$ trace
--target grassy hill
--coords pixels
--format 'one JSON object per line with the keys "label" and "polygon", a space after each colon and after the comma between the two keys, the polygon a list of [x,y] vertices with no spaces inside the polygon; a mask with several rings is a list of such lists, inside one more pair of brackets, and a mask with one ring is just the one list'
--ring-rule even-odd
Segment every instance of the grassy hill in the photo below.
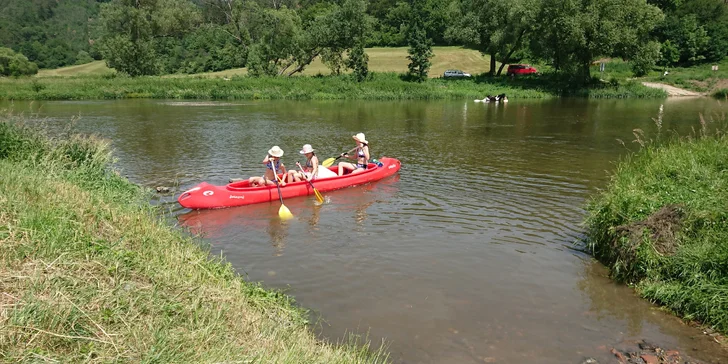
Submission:
{"label": "grassy hill", "polygon": [[[429,77],[440,77],[448,69],[459,69],[474,75],[488,71],[490,57],[481,55],[478,51],[457,47],[433,47],[435,57],[431,60],[432,64]],[[365,50],[369,56],[369,70],[376,72],[406,72],[409,61],[406,46],[396,48],[369,48]],[[38,73],[38,77],[70,76],[87,75],[100,75],[115,72],[106,66],[104,61],[95,61],[87,64],[70,66],[56,69],[42,70]],[[198,74],[194,76],[226,77],[237,75],[243,75],[247,73],[247,68],[239,68],[216,72]],[[317,58],[303,73],[305,75],[330,74],[330,70]],[[167,77],[183,77],[191,75],[171,75]]]}

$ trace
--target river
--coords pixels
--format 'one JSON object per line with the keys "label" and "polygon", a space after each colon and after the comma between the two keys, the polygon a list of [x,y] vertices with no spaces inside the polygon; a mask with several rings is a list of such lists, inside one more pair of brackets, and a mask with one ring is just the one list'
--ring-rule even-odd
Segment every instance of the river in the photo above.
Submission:
{"label": "river", "polygon": [[[201,235],[213,255],[223,255],[245,278],[284,290],[313,312],[312,319],[319,334],[335,342],[350,332],[365,335],[376,344],[385,341],[395,363],[579,363],[588,356],[608,363],[614,359],[607,349],[642,338],[709,362],[728,361],[728,354],[697,328],[690,327],[636,296],[630,288],[611,283],[604,267],[582,251],[584,206],[607,182],[616,162],[630,150],[637,150],[633,128],[645,131],[645,140],[668,137],[674,131],[687,135],[700,128],[699,119],[727,111],[726,105],[707,98],[676,98],[664,100],[587,100],[583,99],[513,100],[506,104],[484,104],[471,101],[393,102],[350,101],[346,102],[223,102],[156,100],[86,101],[14,103],[11,107],[55,128],[64,127],[76,115],[75,130],[112,139],[118,169],[132,181],[147,186],[174,186],[176,194],[202,181],[218,184],[264,171],[260,162],[273,144],[285,150],[283,162],[292,167],[303,144],[311,143],[322,160],[353,148],[352,134],[366,132],[373,157],[388,156],[399,158],[403,167],[397,176],[368,185],[325,193],[329,203],[317,207],[312,197],[293,198],[285,202],[296,218],[283,223],[277,218],[278,202],[223,210],[191,211],[181,208],[171,194],[154,200],[172,212],[176,222]],[[659,135],[655,122],[661,105],[665,108]]]}

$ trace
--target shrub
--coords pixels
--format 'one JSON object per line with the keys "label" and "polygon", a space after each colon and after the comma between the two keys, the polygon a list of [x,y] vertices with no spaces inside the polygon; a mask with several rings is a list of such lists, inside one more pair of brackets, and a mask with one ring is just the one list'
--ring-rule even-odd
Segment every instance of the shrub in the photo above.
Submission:
{"label": "shrub", "polygon": [[7,76],[20,76],[33,75],[38,72],[38,68],[36,64],[30,61],[22,54],[14,52],[11,48],[0,47],[0,75]]}

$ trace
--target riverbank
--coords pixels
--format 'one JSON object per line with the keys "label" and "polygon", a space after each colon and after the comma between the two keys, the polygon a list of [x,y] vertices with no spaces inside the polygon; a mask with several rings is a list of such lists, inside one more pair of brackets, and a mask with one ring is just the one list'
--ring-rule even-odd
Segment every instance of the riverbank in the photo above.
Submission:
{"label": "riverbank", "polygon": [[353,99],[378,100],[481,99],[487,95],[507,94],[510,99],[558,97],[562,95],[595,98],[659,98],[667,96],[664,91],[646,87],[636,82],[612,85],[606,84],[580,89],[572,89],[547,77],[539,78],[526,78],[511,80],[505,77],[481,77],[460,80],[430,79],[421,83],[403,81],[397,73],[373,73],[367,81],[360,83],[354,82],[349,75],[312,77],[306,76],[291,77],[259,78],[244,76],[224,77],[158,77],[154,76],[133,78],[112,75],[104,76],[15,78],[0,79],[0,100],[68,100],[142,98],[165,99],[254,100],[349,100]]}
{"label": "riverbank", "polygon": [[362,343],[352,340],[342,345],[333,345],[317,340],[307,326],[307,314],[285,295],[242,280],[228,264],[211,258],[194,240],[167,226],[148,203],[146,192],[109,170],[110,150],[108,141],[87,137],[48,138],[37,131],[16,124],[23,120],[5,115],[0,118],[0,275],[0,359],[7,362],[36,361],[80,362],[91,361],[226,362],[231,361],[312,363],[385,362],[387,356],[381,351],[371,352]]}
{"label": "riverbank", "polygon": [[607,188],[589,204],[586,223],[588,228],[588,247],[595,257],[609,267],[613,278],[631,285],[644,297],[665,307],[689,321],[698,321],[723,333],[728,333],[728,204],[728,191],[724,188],[728,183],[728,139],[723,128],[701,118],[701,128],[698,135],[662,143],[646,138],[640,129],[636,131],[637,141],[644,147],[637,153],[629,156],[619,163]]}

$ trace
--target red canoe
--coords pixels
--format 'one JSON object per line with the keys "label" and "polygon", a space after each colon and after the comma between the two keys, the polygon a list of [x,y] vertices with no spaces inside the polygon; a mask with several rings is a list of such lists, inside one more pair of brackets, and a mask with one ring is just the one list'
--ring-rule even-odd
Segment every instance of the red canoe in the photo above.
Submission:
{"label": "red canoe", "polygon": [[[277,186],[250,187],[247,180],[220,186],[213,185],[203,182],[179,195],[178,201],[183,207],[193,209],[205,209],[231,207],[272,201],[279,199]],[[329,191],[363,184],[385,178],[398,172],[401,165],[398,159],[383,157],[379,160],[380,164],[370,163],[367,170],[361,173],[318,179],[313,181],[315,188],[321,192]],[[306,181],[288,183],[285,187],[281,187],[281,193],[284,199],[287,198],[314,194],[313,189]],[[328,168],[336,173],[337,166],[333,166]]]}

